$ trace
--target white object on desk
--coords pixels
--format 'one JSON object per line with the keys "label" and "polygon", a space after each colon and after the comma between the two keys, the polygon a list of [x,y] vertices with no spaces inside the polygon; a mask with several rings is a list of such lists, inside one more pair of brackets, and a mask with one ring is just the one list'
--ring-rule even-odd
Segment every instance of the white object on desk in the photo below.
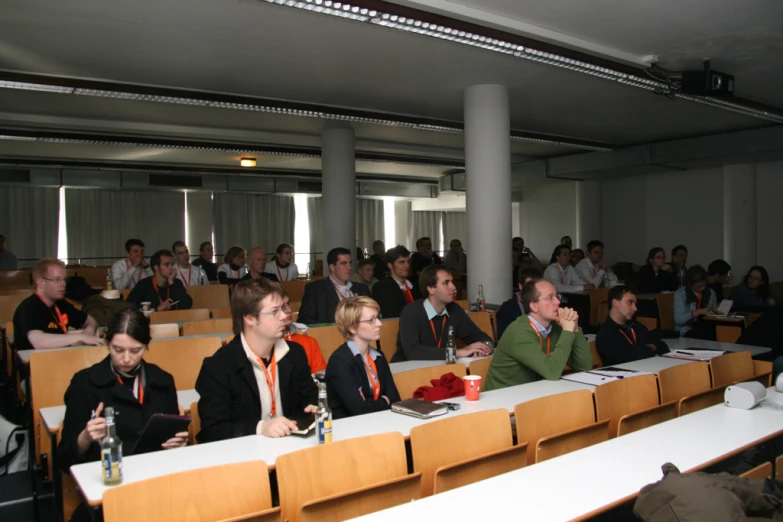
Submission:
{"label": "white object on desk", "polygon": [[716,357],[724,355],[727,352],[711,350],[703,350],[699,349],[695,350],[681,349],[677,349],[663,355],[663,357],[670,358],[693,361],[708,361]]}
{"label": "white object on desk", "polygon": [[766,393],[763,385],[756,381],[752,381],[734,384],[727,387],[724,393],[724,402],[727,407],[750,410],[766,398]]}

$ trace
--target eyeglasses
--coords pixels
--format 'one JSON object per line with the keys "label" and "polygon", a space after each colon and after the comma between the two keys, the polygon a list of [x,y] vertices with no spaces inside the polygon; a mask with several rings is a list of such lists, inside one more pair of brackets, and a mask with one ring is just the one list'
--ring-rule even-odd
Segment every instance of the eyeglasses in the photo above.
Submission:
{"label": "eyeglasses", "polygon": [[279,308],[266,312],[259,312],[258,315],[265,315],[273,318],[278,316],[281,312],[286,315],[291,311],[290,305],[286,304]]}
{"label": "eyeglasses", "polygon": [[64,278],[41,278],[47,281],[51,282],[55,284],[60,284],[64,282],[68,279]]}
{"label": "eyeglasses", "polygon": [[544,300],[546,301],[550,301],[550,302],[556,299],[559,301],[562,301],[562,295],[558,293],[550,296],[544,297],[537,300],[538,301]]}
{"label": "eyeglasses", "polygon": [[360,323],[364,323],[373,324],[377,322],[381,322],[381,316],[379,315],[366,320],[361,320],[357,321]]}

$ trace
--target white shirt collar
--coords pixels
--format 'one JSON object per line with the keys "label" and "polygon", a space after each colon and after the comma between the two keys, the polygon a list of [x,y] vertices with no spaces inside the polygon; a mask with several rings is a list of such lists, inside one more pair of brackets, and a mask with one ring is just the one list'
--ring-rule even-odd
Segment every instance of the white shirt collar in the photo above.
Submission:
{"label": "white shirt collar", "polygon": [[408,289],[412,289],[413,285],[412,284],[409,280],[405,279],[404,284],[402,283],[398,282],[400,281],[393,277],[391,278],[396,282],[400,289],[400,290],[404,290],[404,285],[407,286]]}
{"label": "white shirt collar", "polygon": [[534,323],[536,328],[541,335],[545,338],[550,334],[552,330],[553,325],[551,322],[548,328],[545,328],[533,317],[529,315],[527,317]]}
{"label": "white shirt collar", "polygon": [[[276,341],[273,348],[276,361],[280,361],[289,351],[289,347],[285,339],[281,338]],[[241,333],[241,342],[247,358],[250,360],[251,364],[258,365],[258,357],[250,348],[243,333]]]}
{"label": "white shirt collar", "polygon": [[440,315],[443,316],[449,316],[448,310],[445,306],[443,310],[439,315],[435,310],[431,303],[430,303],[429,299],[424,299],[424,308],[427,314],[428,320],[432,320],[435,317]]}
{"label": "white shirt collar", "polygon": [[337,283],[331,275],[330,274],[329,278],[334,286],[335,286],[340,289],[346,290],[350,290],[352,286],[352,282],[349,280],[345,285],[341,285]]}

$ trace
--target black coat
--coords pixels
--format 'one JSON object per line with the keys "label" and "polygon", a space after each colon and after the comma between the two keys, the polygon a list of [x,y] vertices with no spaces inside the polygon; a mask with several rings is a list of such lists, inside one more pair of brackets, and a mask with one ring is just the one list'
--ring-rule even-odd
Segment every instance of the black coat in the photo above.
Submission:
{"label": "black coat", "polygon": [[[336,291],[332,280],[327,276],[326,278],[308,283],[305,287],[297,322],[303,323],[307,325],[334,323],[335,319],[335,312],[340,299]],[[365,285],[360,283],[352,283],[351,291],[355,295],[370,296],[369,288]]]}
{"label": "black coat", "polygon": [[666,291],[676,291],[678,286],[676,274],[662,269],[656,274],[649,263],[642,266],[635,277],[637,290],[641,293],[660,293]]}
{"label": "black coat", "polygon": [[97,442],[93,443],[85,454],[79,455],[77,439],[101,401],[105,407],[114,407],[117,434],[123,444],[123,455],[130,455],[149,418],[156,413],[179,414],[176,387],[172,376],[154,364],[144,363],[147,384],[144,390],[144,405],[140,404],[129,388],[119,383],[110,366],[110,357],[107,356],[104,360],[75,374],[65,394],[66,411],[61,441],[58,447],[59,464],[62,470],[67,472],[72,465],[100,460],[100,448]]}
{"label": "black coat", "polygon": [[[328,395],[328,402],[335,420],[336,419],[390,409],[390,404],[400,401],[400,397],[395,385],[389,365],[382,353],[374,359],[380,385],[380,395],[377,401],[373,399],[373,393],[361,355],[354,356],[347,343],[343,343],[330,357],[326,370],[326,379]],[[389,403],[384,400],[383,395],[389,399]],[[359,392],[360,388],[364,398],[363,400]]]}
{"label": "black coat", "polygon": [[[252,367],[243,348],[240,336],[236,336],[232,341],[204,360],[196,385],[200,398],[198,405],[202,429],[197,435],[198,442],[202,443],[255,434],[257,426],[261,419],[261,404],[258,386]],[[301,414],[306,406],[317,404],[318,390],[311,376],[306,354],[301,345],[288,341],[289,352],[276,363],[283,414],[288,416]]]}
{"label": "black coat", "polygon": [[[391,276],[375,283],[372,289],[372,298],[379,304],[381,316],[386,319],[399,317],[405,305],[408,304],[405,300],[404,295],[396,281]],[[419,290],[415,284],[411,289],[414,301],[421,297]]]}

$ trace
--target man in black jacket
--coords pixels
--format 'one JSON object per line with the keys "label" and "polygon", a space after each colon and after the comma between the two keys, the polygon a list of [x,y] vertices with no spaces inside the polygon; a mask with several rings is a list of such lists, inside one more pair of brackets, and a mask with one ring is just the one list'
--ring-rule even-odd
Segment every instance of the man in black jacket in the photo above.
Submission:
{"label": "man in black jacket", "polygon": [[427,237],[421,237],[416,242],[416,247],[417,251],[411,257],[411,275],[417,280],[420,273],[425,267],[433,265],[441,265],[443,262],[439,255],[433,251],[431,238]]}
{"label": "man in black jacket", "polygon": [[153,271],[153,275],[138,282],[128,296],[127,301],[139,309],[142,302],[150,302],[152,308],[159,312],[174,309],[181,310],[191,309],[192,305],[192,299],[188,294],[185,286],[181,280],[177,278],[173,253],[168,250],[160,250],[151,257],[150,265]]}
{"label": "man in black jacket", "polygon": [[346,248],[337,247],[327,253],[327,262],[330,274],[327,278],[309,283],[305,287],[297,322],[309,325],[334,323],[335,311],[338,303],[344,299],[357,295],[370,296],[369,288],[365,284],[351,282],[351,252]]}
{"label": "man in black jacket", "polygon": [[375,240],[372,245],[373,253],[370,257],[374,264],[373,277],[380,281],[384,279],[389,272],[387,265],[385,245],[383,241],[379,240]]}
{"label": "man in black jacket", "polygon": [[403,245],[399,245],[386,252],[386,263],[391,273],[390,277],[381,280],[374,285],[372,291],[372,297],[379,304],[381,315],[384,319],[395,318],[399,317],[403,308],[421,297],[420,291],[407,278],[410,272],[410,252]]}
{"label": "man in black jacket", "polygon": [[198,405],[202,431],[196,436],[201,443],[255,434],[271,437],[283,437],[291,434],[299,422],[312,422],[318,398],[317,388],[311,376],[306,354],[301,345],[284,340],[287,312],[281,288],[263,278],[236,283],[231,298],[234,339],[204,361],[196,385],[200,398]]}

